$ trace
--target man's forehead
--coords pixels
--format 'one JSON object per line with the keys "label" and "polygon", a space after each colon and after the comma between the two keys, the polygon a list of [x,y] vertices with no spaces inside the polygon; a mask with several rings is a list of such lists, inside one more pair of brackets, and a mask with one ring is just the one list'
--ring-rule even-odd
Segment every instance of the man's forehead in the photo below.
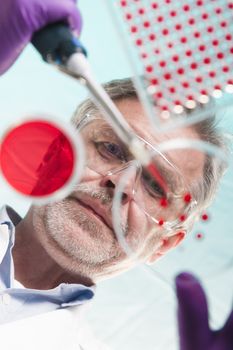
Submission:
{"label": "man's forehead", "polygon": [[[153,146],[155,146],[170,139],[180,138],[191,139],[199,139],[197,132],[191,127],[181,128],[164,133],[158,130],[152,125],[141,104],[137,99],[133,98],[127,98],[115,102],[118,108],[121,112],[126,121],[129,123],[130,127],[134,130],[135,134],[142,138]],[[106,131],[114,132],[110,124],[99,114],[96,118],[96,126]]]}

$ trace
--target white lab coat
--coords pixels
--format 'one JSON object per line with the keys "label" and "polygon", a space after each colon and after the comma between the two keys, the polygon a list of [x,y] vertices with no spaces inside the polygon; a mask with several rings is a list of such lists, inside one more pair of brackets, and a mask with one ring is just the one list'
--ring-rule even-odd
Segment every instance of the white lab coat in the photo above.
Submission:
{"label": "white lab coat", "polygon": [[96,339],[94,337],[90,329],[84,319],[84,315],[89,307],[89,305],[81,305],[57,310],[12,322],[0,325],[0,340],[2,349],[13,350],[111,350]]}
{"label": "white lab coat", "polygon": [[[83,304],[55,310],[7,323],[0,324],[0,348],[6,350],[111,350],[96,339],[92,333],[90,328],[85,320],[85,316],[92,302],[88,302]],[[0,254],[6,250],[9,240],[8,225],[0,225]],[[0,295],[0,302],[5,303],[11,302],[3,297],[7,295]]]}

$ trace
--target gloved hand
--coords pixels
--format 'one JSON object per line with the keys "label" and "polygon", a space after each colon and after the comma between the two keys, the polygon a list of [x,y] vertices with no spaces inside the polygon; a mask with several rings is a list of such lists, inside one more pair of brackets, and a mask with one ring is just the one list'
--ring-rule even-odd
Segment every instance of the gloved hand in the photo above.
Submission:
{"label": "gloved hand", "polygon": [[208,322],[208,310],[206,297],[203,289],[197,279],[189,273],[181,273],[176,279],[176,289],[178,301],[178,319],[180,343],[180,350],[233,350],[233,310],[222,328],[216,331],[210,330]]}
{"label": "gloved hand", "polygon": [[0,7],[0,41],[1,45],[0,54],[0,74],[4,73],[13,63],[26,45],[31,39],[34,33],[48,24],[59,21],[63,21],[67,22],[72,31],[77,35],[79,35],[82,27],[82,22],[80,13],[76,6],[76,0],[2,0]]}

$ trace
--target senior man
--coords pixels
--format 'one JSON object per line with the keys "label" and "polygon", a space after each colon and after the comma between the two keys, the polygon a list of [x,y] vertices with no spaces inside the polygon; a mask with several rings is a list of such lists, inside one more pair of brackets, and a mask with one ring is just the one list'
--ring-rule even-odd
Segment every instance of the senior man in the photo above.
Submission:
{"label": "senior man", "polygon": [[[94,293],[92,286],[101,280],[125,271],[135,265],[135,259],[128,255],[117,238],[112,221],[112,206],[117,187],[132,161],[130,153],[101,116],[93,103],[88,99],[81,104],[73,118],[73,123],[80,132],[87,150],[87,162],[81,182],[68,197],[60,201],[40,206],[32,206],[22,220],[10,207],[3,207],[1,214],[1,226],[5,241],[1,256],[0,274],[2,291],[10,295],[13,301],[9,304],[10,312],[4,304],[4,312],[0,312],[1,323],[81,303],[91,299]],[[163,188],[155,181],[147,177],[141,169],[136,168],[127,179],[121,194],[121,204],[119,210],[119,218],[126,243],[132,250],[138,261],[151,263],[181,242],[187,232],[189,217],[183,222],[179,222],[169,227],[160,224],[159,219],[166,211],[167,222],[177,222],[185,193],[192,193],[192,202],[195,198],[194,187],[201,189],[202,199],[196,198],[197,206],[190,211],[191,225],[194,218],[207,204],[213,195],[223,170],[220,163],[200,152],[190,148],[181,151],[171,150],[164,156],[158,155],[154,158],[167,180],[166,172],[170,174],[167,184],[174,195],[168,208],[160,205],[165,196]],[[208,119],[197,124],[164,134],[154,132],[150,125],[130,79],[111,81],[105,88],[137,135],[152,149],[159,143],[174,138],[187,138],[191,140],[205,140],[219,146],[223,143],[215,128],[213,118]]]}
{"label": "senior man", "polygon": [[[106,89],[138,136],[155,155],[155,163],[166,186],[169,190],[168,196],[160,181],[153,179],[135,163],[129,151],[118,139],[114,132],[106,123],[90,100],[85,101],[78,109],[73,119],[73,123],[81,133],[87,150],[87,162],[81,183],[76,186],[71,194],[64,200],[40,207],[32,206],[23,220],[12,208],[4,207],[0,213],[0,304],[1,344],[9,349],[14,347],[40,349],[44,347],[54,349],[75,348],[78,340],[81,349],[98,349],[96,345],[86,345],[87,333],[82,340],[75,338],[80,324],[76,327],[74,320],[62,312],[76,306],[85,310],[84,305],[94,297],[94,284],[103,279],[125,271],[134,266],[137,261],[151,263],[181,242],[187,232],[191,227],[195,218],[209,203],[214,194],[224,168],[220,163],[200,152],[191,149],[168,151],[165,155],[156,151],[156,145],[166,140],[177,138],[200,139],[221,147],[224,143],[214,126],[214,119],[210,118],[191,127],[184,128],[167,134],[154,133],[149,124],[131,81],[127,79],[106,84]],[[81,17],[74,0],[6,0],[0,14],[0,35],[2,42],[2,48],[0,56],[0,73],[4,72],[11,65],[35,32],[48,23],[64,20],[77,35],[81,29]],[[122,183],[122,175],[124,179],[120,205],[116,208],[124,245],[120,243],[112,219],[112,209],[115,195]],[[126,245],[134,253],[133,258],[126,253]],[[190,200],[184,202],[185,194]]]}

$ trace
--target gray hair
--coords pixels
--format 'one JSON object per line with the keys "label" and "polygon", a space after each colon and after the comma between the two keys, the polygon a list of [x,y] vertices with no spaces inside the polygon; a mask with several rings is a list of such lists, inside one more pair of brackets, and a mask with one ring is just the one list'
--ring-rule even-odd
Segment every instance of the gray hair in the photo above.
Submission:
{"label": "gray hair", "polygon": [[[218,159],[207,154],[205,159],[203,179],[193,186],[193,191],[197,204],[195,209],[189,220],[184,223],[184,228],[190,230],[195,220],[197,220],[200,215],[211,203],[218,188],[219,182],[226,168],[226,164]],[[199,136],[201,140],[218,147],[226,153],[228,149],[226,140],[222,132],[218,129],[215,116],[213,115],[197,123],[192,126]],[[130,78],[113,80],[103,85],[107,93],[108,93],[112,100],[116,102],[123,99],[138,99],[137,92]],[[82,128],[89,119],[83,116],[89,115],[94,117],[99,115],[100,113],[98,109],[91,99],[88,98],[79,105],[72,118],[72,122],[76,128]]]}
{"label": "gray hair", "polygon": [[[117,102],[118,100],[125,99],[138,99],[137,92],[135,88],[131,79],[127,78],[125,79],[119,79],[113,80],[103,85],[105,90],[113,101]],[[84,116],[96,116],[101,113],[98,108],[90,98],[88,98],[81,103],[78,107],[74,114],[71,120],[73,125],[77,128],[83,127],[83,120]],[[90,120],[85,118],[84,124]]]}

